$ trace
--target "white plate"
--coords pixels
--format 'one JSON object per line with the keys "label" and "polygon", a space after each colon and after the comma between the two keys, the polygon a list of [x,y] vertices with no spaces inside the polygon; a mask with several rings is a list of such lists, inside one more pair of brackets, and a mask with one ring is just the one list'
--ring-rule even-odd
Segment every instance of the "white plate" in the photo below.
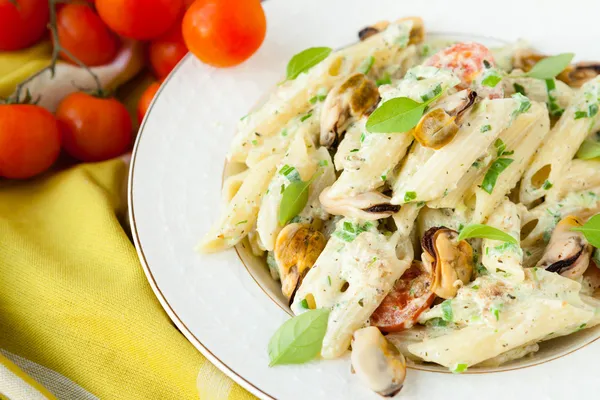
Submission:
{"label": "white plate", "polygon": [[[511,41],[525,37],[542,51],[555,52],[575,51],[579,59],[600,59],[595,38],[600,38],[600,25],[597,21],[599,7],[595,0],[562,2],[513,0],[500,2],[434,0],[413,2],[393,0],[270,0],[264,4],[268,21],[267,37],[259,52],[249,61],[233,69],[213,69],[188,56],[162,87],[140,132],[131,165],[129,195],[133,235],[149,282],[166,311],[185,336],[207,357],[234,380],[261,398],[298,399],[378,399],[351,375],[348,359],[311,363],[307,365],[269,368],[266,346],[273,332],[289,317],[281,303],[277,288],[269,279],[265,268],[241,249],[246,268],[234,250],[214,255],[200,255],[194,251],[195,245],[216,218],[220,207],[220,190],[225,156],[238,120],[280,79],[291,56],[308,47],[322,45],[338,48],[355,41],[358,29],[377,21],[411,15],[424,16],[427,30]],[[527,359],[492,373],[476,370],[460,375],[410,369],[400,398],[410,399],[457,398],[515,399],[564,398],[595,393],[597,389],[597,361],[600,357],[600,341],[593,343],[600,331],[586,330],[572,338],[551,342],[533,359]]]}

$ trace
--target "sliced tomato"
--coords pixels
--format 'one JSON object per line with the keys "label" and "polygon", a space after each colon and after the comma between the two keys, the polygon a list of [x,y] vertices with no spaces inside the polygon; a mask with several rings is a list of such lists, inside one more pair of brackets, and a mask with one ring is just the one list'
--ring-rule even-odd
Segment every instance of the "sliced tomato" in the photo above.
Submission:
{"label": "sliced tomato", "polygon": [[432,274],[424,268],[421,262],[415,261],[396,283],[394,287],[371,316],[371,325],[378,327],[382,332],[396,332],[412,327],[421,313],[430,308],[436,296],[431,290],[433,279]]}
{"label": "sliced tomato", "polygon": [[[470,43],[458,43],[443,50],[435,54],[425,61],[425,65],[452,70],[461,81],[457,88],[462,90],[463,89],[471,88],[478,77],[482,75],[486,69],[495,67],[495,60],[490,50],[482,44],[472,42]],[[476,84],[474,88],[481,97],[495,98],[499,98],[503,97],[503,92],[502,85],[498,85],[493,88],[483,86]]]}

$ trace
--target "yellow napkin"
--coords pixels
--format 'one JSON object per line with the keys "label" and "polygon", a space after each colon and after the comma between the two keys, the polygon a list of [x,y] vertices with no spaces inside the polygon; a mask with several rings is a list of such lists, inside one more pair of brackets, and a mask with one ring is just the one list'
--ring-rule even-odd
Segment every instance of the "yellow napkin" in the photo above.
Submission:
{"label": "yellow napkin", "polygon": [[1,182],[0,191],[0,394],[15,400],[14,387],[5,388],[6,375],[29,383],[21,386],[45,395],[38,398],[76,398],[73,393],[79,393],[81,399],[230,399],[241,400],[254,398],[222,374],[197,351],[172,324],[155,297],[143,273],[134,248],[121,223],[126,217],[125,191],[126,165],[121,159],[102,163],[82,165],[28,182]]}

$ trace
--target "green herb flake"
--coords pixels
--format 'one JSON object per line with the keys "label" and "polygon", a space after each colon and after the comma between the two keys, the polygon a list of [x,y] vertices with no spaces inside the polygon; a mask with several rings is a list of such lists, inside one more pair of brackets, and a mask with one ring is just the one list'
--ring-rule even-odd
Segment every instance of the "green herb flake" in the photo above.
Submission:
{"label": "green herb flake", "polygon": [[330,286],[332,285],[331,278],[330,276],[327,276],[328,285]]}
{"label": "green herb flake", "polygon": [[252,145],[256,145],[254,146],[258,145],[258,141],[255,139],[251,141]]}
{"label": "green herb flake", "polygon": [[270,340],[268,346],[268,352],[270,361],[269,366],[288,364],[301,364],[313,360],[321,351],[323,339],[327,330],[327,326],[330,310],[321,308],[307,311],[288,320],[276,331]]}
{"label": "green herb flake", "polygon": [[458,363],[452,368],[451,372],[457,374],[467,371],[468,367],[468,365],[464,363]]}
{"label": "green herb flake", "polygon": [[422,101],[425,102],[426,102],[434,98],[442,93],[442,88],[441,84],[439,84],[435,86],[433,90],[421,96]]}
{"label": "green herb flake", "polygon": [[288,134],[288,132],[286,128],[285,128],[281,130],[281,136],[286,137]]}
{"label": "green herb flake", "polygon": [[357,152],[360,150],[358,149],[353,149],[348,152],[352,153]]}
{"label": "green herb flake", "polygon": [[337,229],[333,234],[335,236],[347,242],[351,242],[362,233],[366,231],[373,226],[371,222],[367,222],[363,225],[357,224],[347,221],[344,222],[341,229]]}
{"label": "green herb flake", "polygon": [[242,220],[244,221],[240,221],[235,224],[236,226],[247,223],[249,221],[247,220]]}
{"label": "green herb flake", "polygon": [[358,66],[357,71],[358,72],[364,74],[368,74],[372,67],[374,63],[375,59],[373,56],[369,56]]}
{"label": "green herb flake", "polygon": [[309,113],[305,115],[300,118],[300,122],[303,122],[312,116],[312,112],[309,112]]}
{"label": "green herb flake", "polygon": [[545,181],[542,187],[544,191],[545,190],[548,190],[552,188],[553,186],[553,185],[549,180],[545,180]]}
{"label": "green herb flake", "polygon": [[496,87],[498,83],[502,80],[502,77],[494,73],[487,75],[481,82],[483,86],[491,87],[492,88]]}
{"label": "green herb flake", "polygon": [[470,238],[482,238],[494,240],[502,241],[518,245],[517,241],[514,237],[507,233],[491,226],[482,224],[472,224],[465,227],[459,234],[458,241]]}
{"label": "green herb flake", "polygon": [[308,303],[306,299],[303,299],[300,304],[301,307],[305,309],[309,309],[309,307]]}
{"label": "green herb flake", "polygon": [[392,83],[389,73],[385,73],[384,77],[381,78],[376,80],[376,84],[378,87],[384,85],[388,85]]}
{"label": "green herb flake", "polygon": [[514,118],[519,115],[528,111],[531,107],[531,102],[528,98],[524,96],[519,93],[514,93],[511,97],[517,101],[517,107],[513,112],[512,116]]}
{"label": "green herb flake", "polygon": [[499,157],[503,155],[506,148],[506,146],[504,142],[500,139],[498,137],[494,143],[494,145],[497,150],[497,156]]}
{"label": "green herb flake", "polygon": [[497,322],[500,318],[500,309],[498,307],[492,306],[490,310],[494,316]]}
{"label": "green herb flake", "polygon": [[302,73],[307,71],[311,68],[318,64],[326,58],[327,58],[332,51],[332,49],[327,47],[311,47],[293,56],[287,66],[287,71],[286,78],[289,80],[294,80]]}
{"label": "green herb flake", "polygon": [[417,198],[417,193],[413,191],[409,191],[405,193],[404,198],[404,202],[407,203]]}
{"label": "green herb flake", "polygon": [[441,303],[442,315],[443,320],[447,322],[452,322],[453,320],[453,312],[451,300],[445,300],[445,301]]}
{"label": "green herb flake", "polygon": [[526,92],[524,87],[521,85],[517,83],[515,83],[514,82],[513,87],[516,93],[518,93],[524,96],[526,96]]}
{"label": "green herb flake", "polygon": [[497,180],[499,176],[514,160],[509,158],[497,158],[492,164],[488,170],[485,175],[481,186],[483,190],[490,194],[491,194],[496,184]]}
{"label": "green herb flake", "polygon": [[487,125],[483,125],[480,130],[481,133],[484,133],[489,131],[493,128],[490,127],[492,126],[488,124]]}
{"label": "green herb flake", "polygon": [[471,288],[474,290],[477,290],[481,287],[478,285],[473,285]]}
{"label": "green herb flake", "polygon": [[319,160],[318,165],[320,167],[325,167],[329,165],[328,160]]}
{"label": "green herb flake", "polygon": [[548,109],[551,116],[556,117],[560,117],[564,113],[564,109],[558,105],[557,100],[554,94],[556,88],[556,84],[554,79],[548,79],[544,82],[546,82],[546,86],[548,98]]}
{"label": "green herb flake", "polygon": [[366,137],[365,133],[361,133],[360,139],[360,143],[363,143]]}
{"label": "green herb flake", "polygon": [[387,177],[387,175],[385,174],[383,175],[381,175],[381,179],[382,181],[386,181]]}

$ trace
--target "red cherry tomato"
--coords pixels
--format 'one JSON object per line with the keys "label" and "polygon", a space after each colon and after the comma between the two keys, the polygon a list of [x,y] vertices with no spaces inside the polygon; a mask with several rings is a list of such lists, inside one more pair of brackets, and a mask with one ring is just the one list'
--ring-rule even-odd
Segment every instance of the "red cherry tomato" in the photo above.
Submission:
{"label": "red cherry tomato", "polygon": [[166,34],[152,41],[149,45],[149,58],[152,69],[158,79],[164,79],[173,69],[182,58],[186,55],[188,51],[182,36],[181,28],[181,24],[175,24]]}
{"label": "red cherry tomato", "polygon": [[183,8],[183,4],[182,0],[95,0],[96,8],[103,21],[115,32],[122,36],[140,40],[147,40],[159,37],[175,24]]}
{"label": "red cherry tomato", "polygon": [[478,43],[459,43],[442,50],[435,54],[425,61],[425,65],[433,66],[452,70],[461,81],[457,88],[462,90],[471,87],[477,92],[480,97],[497,98],[503,97],[504,93],[501,85],[497,85],[492,88],[487,86],[483,86],[478,78],[483,78],[485,70],[495,66],[495,60],[490,50],[486,47]]}
{"label": "red cherry tomato", "polygon": [[433,277],[431,273],[425,270],[421,262],[415,261],[396,283],[391,292],[387,295],[371,317],[371,325],[378,327],[382,332],[395,332],[410,328],[414,324],[421,313],[429,308],[433,302],[436,296],[431,290],[433,281]]}
{"label": "red cherry tomato", "polygon": [[42,107],[32,105],[17,104],[13,105],[0,105],[0,175],[6,178],[21,179],[32,177],[48,169],[56,160],[60,152],[60,134],[57,121],[51,113]]}
{"label": "red cherry tomato", "polygon": [[103,161],[121,155],[129,149],[132,138],[132,125],[130,117],[124,105],[115,99],[109,98],[98,98],[82,92],[76,92],[63,99],[56,112],[63,139],[63,147],[68,154],[79,160],[87,162]]}
{"label": "red cherry tomato", "polygon": [[[58,35],[61,45],[75,57],[88,66],[94,66],[106,64],[112,61],[115,57],[118,51],[119,43],[117,36],[110,31],[93,9],[86,5],[82,4],[66,4],[61,8],[57,14],[57,27]],[[61,57],[72,62],[66,54],[61,53]]]}
{"label": "red cherry tomato", "polygon": [[153,99],[158,91],[160,87],[160,83],[156,82],[151,83],[142,95],[138,103],[137,108],[137,113],[138,121],[141,123]]}
{"label": "red cherry tomato", "polygon": [[32,45],[42,38],[46,31],[46,27],[49,20],[49,13],[48,0],[16,0],[17,6],[9,0],[0,0],[0,51],[10,51],[22,49]]}
{"label": "red cherry tomato", "polygon": [[203,62],[218,67],[227,67],[237,65],[244,61],[257,51],[264,39],[266,31],[266,22],[265,15],[259,0],[196,0],[185,13],[182,26],[183,37],[189,50]]}

